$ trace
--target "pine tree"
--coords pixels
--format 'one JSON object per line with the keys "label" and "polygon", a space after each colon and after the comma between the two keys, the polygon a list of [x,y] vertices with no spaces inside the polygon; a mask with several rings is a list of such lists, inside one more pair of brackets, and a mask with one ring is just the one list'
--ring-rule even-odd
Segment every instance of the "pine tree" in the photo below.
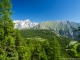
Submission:
{"label": "pine tree", "polygon": [[12,13],[11,10],[12,5],[11,4],[10,0],[0,0],[0,35],[4,36],[2,37],[5,38],[5,36],[12,35],[13,33],[14,28],[14,24],[11,19],[10,17]]}
{"label": "pine tree", "polygon": [[[1,49],[6,52],[6,60],[12,60],[10,59],[17,60],[18,58],[18,54],[15,48],[15,44],[14,31],[14,23],[12,21],[11,16],[12,12],[11,9],[12,7],[11,0],[0,0],[0,24],[1,22],[0,27],[0,33],[1,39],[0,37],[1,41],[1,45],[2,43],[1,48]],[[3,59],[4,58],[0,59],[3,60]],[[5,57],[5,54],[4,55]]]}

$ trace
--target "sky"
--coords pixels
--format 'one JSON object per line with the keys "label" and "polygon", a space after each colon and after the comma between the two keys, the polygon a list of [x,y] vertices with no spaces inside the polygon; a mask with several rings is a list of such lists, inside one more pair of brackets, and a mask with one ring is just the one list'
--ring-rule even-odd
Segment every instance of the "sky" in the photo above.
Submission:
{"label": "sky", "polygon": [[40,22],[54,20],[62,20],[60,21],[64,20],[68,20],[76,22],[80,22],[80,0],[11,0],[12,4],[12,9],[13,13],[12,18],[14,20],[23,20],[30,19],[30,21],[35,22]]}

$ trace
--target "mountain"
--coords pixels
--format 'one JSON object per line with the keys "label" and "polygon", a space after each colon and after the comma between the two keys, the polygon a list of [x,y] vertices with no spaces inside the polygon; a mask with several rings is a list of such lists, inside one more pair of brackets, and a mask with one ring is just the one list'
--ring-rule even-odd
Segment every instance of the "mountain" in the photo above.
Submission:
{"label": "mountain", "polygon": [[31,29],[29,28],[34,29],[38,29],[36,30],[41,29],[45,29],[54,31],[59,34],[64,36],[67,37],[71,38],[76,39],[76,37],[79,33],[74,32],[74,30],[78,28],[80,25],[80,23],[73,22],[68,20],[62,21],[48,21],[39,23],[33,22],[32,22],[28,19],[26,20],[14,20],[13,22],[15,23],[15,27],[13,28],[24,29]]}
{"label": "mountain", "polygon": [[49,21],[43,22],[32,28],[35,29],[45,29],[54,31],[60,34],[60,35],[64,35],[63,36],[71,38],[76,39],[76,35],[77,35],[79,34],[73,31],[78,28],[80,25],[80,23],[72,22],[68,20],[64,20],[66,21]]}
{"label": "mountain", "polygon": [[26,29],[31,28],[39,24],[35,22],[31,22],[28,18],[27,20],[15,20],[13,21],[15,24],[14,28],[22,29]]}

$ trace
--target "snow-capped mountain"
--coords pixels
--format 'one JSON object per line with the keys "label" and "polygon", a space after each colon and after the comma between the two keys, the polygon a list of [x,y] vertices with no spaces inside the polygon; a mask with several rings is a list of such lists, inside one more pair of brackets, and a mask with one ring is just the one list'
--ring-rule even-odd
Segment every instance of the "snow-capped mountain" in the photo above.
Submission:
{"label": "snow-capped mountain", "polygon": [[13,21],[15,24],[14,28],[22,29],[27,28],[31,28],[39,24],[35,22],[31,22],[28,18],[27,20],[15,20]]}

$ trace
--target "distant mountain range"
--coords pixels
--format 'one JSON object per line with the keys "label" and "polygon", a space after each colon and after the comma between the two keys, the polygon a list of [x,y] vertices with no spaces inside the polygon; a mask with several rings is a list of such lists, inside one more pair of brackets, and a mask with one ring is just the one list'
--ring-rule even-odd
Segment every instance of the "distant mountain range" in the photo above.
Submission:
{"label": "distant mountain range", "polygon": [[60,34],[60,35],[64,35],[63,36],[71,38],[76,39],[76,37],[79,33],[74,32],[74,30],[78,28],[80,25],[80,23],[72,22],[68,20],[64,20],[66,21],[49,21],[43,22],[32,28],[35,29],[45,29],[54,31]]}
{"label": "distant mountain range", "polygon": [[28,29],[33,27],[39,24],[35,22],[31,22],[28,18],[27,20],[15,20],[13,21],[15,24],[14,28],[23,29]]}
{"label": "distant mountain range", "polygon": [[31,22],[30,20],[26,20],[22,21],[23,20],[19,21],[21,20],[16,20],[15,22],[14,20],[15,26],[15,28],[22,29],[31,29],[29,28],[34,29],[38,29],[36,30],[41,29],[45,29],[49,30],[54,31],[57,33],[59,33],[59,34],[64,36],[67,37],[71,38],[76,39],[76,35],[80,34],[73,31],[78,28],[80,25],[80,23],[72,22],[68,20],[62,21],[49,21],[38,23]]}

